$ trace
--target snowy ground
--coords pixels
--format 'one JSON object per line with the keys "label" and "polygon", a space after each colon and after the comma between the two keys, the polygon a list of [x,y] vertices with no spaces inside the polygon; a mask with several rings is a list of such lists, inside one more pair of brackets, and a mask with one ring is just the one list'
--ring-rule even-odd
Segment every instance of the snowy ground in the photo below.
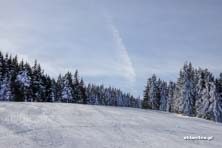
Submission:
{"label": "snowy ground", "polygon": [[[198,148],[222,148],[222,124],[212,122],[201,119],[185,117],[174,114],[170,114],[162,112],[128,108],[82,105],[71,104],[47,103],[0,103],[0,148],[38,148],[42,147],[53,148],[153,148],[170,148],[175,147],[185,148],[189,147]],[[215,138],[211,141],[189,140],[191,141],[184,140],[184,136],[212,136]]]}

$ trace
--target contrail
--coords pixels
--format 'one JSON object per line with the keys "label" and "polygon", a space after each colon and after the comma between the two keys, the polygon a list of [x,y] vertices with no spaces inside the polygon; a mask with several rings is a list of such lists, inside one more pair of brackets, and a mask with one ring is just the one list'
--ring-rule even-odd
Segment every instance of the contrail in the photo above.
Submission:
{"label": "contrail", "polygon": [[120,57],[121,67],[121,71],[124,75],[130,82],[134,82],[136,78],[136,74],[131,60],[127,49],[124,43],[119,31],[114,24],[111,16],[105,16],[107,21],[108,26],[109,24],[110,29],[112,32],[114,40],[115,40],[118,51],[118,53]]}

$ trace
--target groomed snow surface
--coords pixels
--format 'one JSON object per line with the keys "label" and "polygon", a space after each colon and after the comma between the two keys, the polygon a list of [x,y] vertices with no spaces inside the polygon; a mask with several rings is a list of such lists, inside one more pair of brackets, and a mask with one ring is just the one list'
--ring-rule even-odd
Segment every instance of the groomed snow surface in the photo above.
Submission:
{"label": "groomed snow surface", "polygon": [[[158,111],[116,107],[97,106],[73,104],[51,103],[0,103],[0,148],[67,148],[174,148],[222,148],[222,124],[202,119],[187,117],[171,113],[166,113]],[[214,140],[184,140],[184,136],[213,136]]]}

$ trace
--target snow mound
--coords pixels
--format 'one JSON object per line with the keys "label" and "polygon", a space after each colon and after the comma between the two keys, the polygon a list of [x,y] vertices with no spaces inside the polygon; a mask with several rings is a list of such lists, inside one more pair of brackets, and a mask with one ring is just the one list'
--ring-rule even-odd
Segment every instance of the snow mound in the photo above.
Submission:
{"label": "snow mound", "polygon": [[[152,148],[169,148],[173,147],[188,148],[209,148],[211,147],[218,148],[222,147],[222,124],[196,118],[183,118],[174,114],[169,114],[164,112],[129,108],[96,106],[72,104],[52,103],[0,103],[0,148],[10,148],[62,148]],[[213,140],[184,140],[184,136],[213,136]]]}

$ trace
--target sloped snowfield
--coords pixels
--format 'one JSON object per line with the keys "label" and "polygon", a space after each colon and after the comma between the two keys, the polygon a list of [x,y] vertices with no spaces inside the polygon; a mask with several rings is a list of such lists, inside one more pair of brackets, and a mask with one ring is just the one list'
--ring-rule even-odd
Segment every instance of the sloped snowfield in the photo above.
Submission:
{"label": "sloped snowfield", "polygon": [[[222,124],[212,122],[201,119],[185,117],[174,114],[170,114],[162,112],[128,108],[97,106],[70,104],[48,103],[0,103],[0,148],[66,148],[153,148],[180,148],[222,148]],[[213,136],[214,140],[184,140],[184,136]]]}

